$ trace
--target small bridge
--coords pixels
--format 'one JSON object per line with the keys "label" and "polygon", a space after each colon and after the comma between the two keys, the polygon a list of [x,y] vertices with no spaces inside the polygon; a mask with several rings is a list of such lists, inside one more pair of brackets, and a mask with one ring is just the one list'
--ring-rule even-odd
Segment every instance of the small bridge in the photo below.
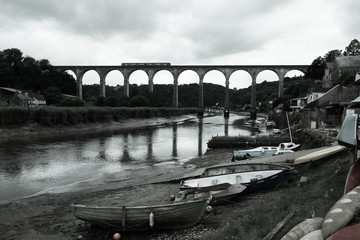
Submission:
{"label": "small bridge", "polygon": [[114,70],[120,71],[124,78],[124,95],[129,96],[129,80],[130,76],[134,71],[141,70],[147,74],[148,80],[149,91],[153,92],[153,78],[156,73],[163,70],[169,71],[172,75],[174,80],[173,99],[173,106],[178,108],[178,78],[181,73],[188,70],[191,70],[197,73],[199,77],[199,99],[198,108],[204,108],[203,95],[203,80],[206,73],[213,70],[216,70],[224,74],[225,78],[225,107],[229,107],[229,80],[231,75],[235,72],[241,70],[249,73],[252,80],[252,92],[251,105],[256,106],[256,78],[259,73],[265,70],[270,70],[277,74],[279,81],[278,97],[282,97],[284,93],[284,78],[287,73],[292,70],[297,70],[306,73],[309,65],[172,65],[169,63],[123,63],[122,65],[114,66],[90,66],[72,65],[54,66],[55,69],[59,71],[65,71],[69,70],[75,73],[77,84],[77,96],[82,100],[82,78],[87,71],[93,70],[98,73],[100,80],[100,96],[105,96],[105,80],[108,73]]}

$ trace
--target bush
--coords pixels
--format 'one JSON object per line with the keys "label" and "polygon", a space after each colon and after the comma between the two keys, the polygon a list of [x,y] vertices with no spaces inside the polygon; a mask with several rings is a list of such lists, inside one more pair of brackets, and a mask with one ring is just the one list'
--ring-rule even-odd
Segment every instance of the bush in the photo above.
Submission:
{"label": "bush", "polygon": [[66,98],[61,101],[60,106],[67,107],[81,107],[85,106],[85,102],[82,100],[78,98],[73,98],[75,99],[70,98]]}
{"label": "bush", "polygon": [[150,106],[150,102],[149,101],[146,97],[142,96],[136,96],[132,98],[131,98],[129,102],[129,106],[132,107],[145,107]]}
{"label": "bush", "polygon": [[13,107],[1,107],[0,110],[0,121],[1,125],[5,126],[17,124],[24,124],[28,122],[28,121],[32,119],[32,113],[29,108]]}

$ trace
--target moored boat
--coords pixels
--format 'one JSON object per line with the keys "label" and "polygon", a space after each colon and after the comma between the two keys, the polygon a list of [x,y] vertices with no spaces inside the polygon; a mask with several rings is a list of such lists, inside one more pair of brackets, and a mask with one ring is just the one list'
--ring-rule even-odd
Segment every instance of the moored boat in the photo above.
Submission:
{"label": "moored boat", "polygon": [[243,184],[232,185],[228,183],[224,183],[222,184],[200,188],[194,188],[190,189],[180,190],[175,199],[175,202],[182,202],[207,197],[210,195],[213,197],[210,204],[214,206],[217,205],[225,204],[229,202],[243,193],[246,188]]}
{"label": "moored boat", "polygon": [[337,232],[331,235],[327,240],[359,240],[360,238],[360,224],[356,224],[356,225],[349,226],[340,230]]}
{"label": "moored boat", "polygon": [[302,164],[304,163],[320,161],[320,160],[327,159],[331,156],[333,156],[341,153],[346,149],[342,146],[336,145],[335,146],[327,147],[322,149],[318,151],[313,152],[295,159],[294,160],[294,165]]}
{"label": "moored boat", "polygon": [[277,164],[251,163],[249,164],[227,164],[210,167],[205,169],[201,177],[192,179],[183,180],[180,184],[180,189],[186,189],[206,187],[227,183],[235,185],[240,184],[247,186],[246,191],[256,191],[271,188],[277,186],[282,183],[287,183],[290,177],[295,175],[298,173],[291,167]]}
{"label": "moored boat", "polygon": [[358,158],[358,154],[359,142],[360,137],[358,135],[358,126],[359,128],[358,119],[358,114],[347,114],[345,118],[341,128],[337,136],[337,139],[339,144],[346,147],[350,149],[353,155],[353,163],[348,173],[346,181],[344,190],[344,194],[350,191],[357,186],[360,185],[360,162]]}
{"label": "moored boat", "polygon": [[239,150],[233,151],[233,156],[232,160],[238,160],[249,159],[255,157],[270,156],[288,153],[292,153],[294,149],[301,145],[300,144],[296,144],[291,142],[287,143],[282,143],[278,146],[262,146],[255,148],[247,150]]}
{"label": "moored boat", "polygon": [[126,207],[128,206],[109,207],[78,205],[72,205],[73,212],[76,218],[90,223],[94,225],[126,231],[133,231],[159,229],[167,229],[189,227],[199,222],[203,215],[212,198],[211,196],[207,199],[202,199],[191,201],[176,203],[160,205]]}
{"label": "moored boat", "polygon": [[347,114],[345,118],[341,128],[337,136],[337,139],[339,144],[350,148],[351,149],[357,148],[358,145],[358,141],[359,137],[357,133],[358,125],[358,114]]}

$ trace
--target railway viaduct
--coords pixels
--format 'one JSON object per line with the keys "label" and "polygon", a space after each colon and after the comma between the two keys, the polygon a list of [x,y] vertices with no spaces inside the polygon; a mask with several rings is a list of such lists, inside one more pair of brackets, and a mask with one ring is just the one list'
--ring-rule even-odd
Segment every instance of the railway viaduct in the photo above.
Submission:
{"label": "railway viaduct", "polygon": [[105,80],[108,73],[114,70],[120,71],[124,78],[124,95],[129,96],[129,80],[130,76],[134,71],[141,70],[147,74],[148,80],[149,91],[153,92],[153,78],[156,73],[163,70],[169,71],[173,77],[173,106],[178,108],[178,78],[181,73],[188,70],[191,70],[197,73],[199,77],[199,100],[198,107],[203,109],[204,105],[203,98],[204,93],[203,86],[203,80],[206,73],[213,70],[216,70],[222,73],[225,77],[225,108],[229,107],[229,81],[231,74],[239,70],[247,71],[250,75],[252,80],[251,106],[256,106],[256,78],[259,73],[265,70],[270,70],[277,74],[279,81],[278,96],[282,97],[284,93],[284,78],[287,72],[293,70],[297,70],[305,73],[310,65],[172,65],[169,63],[123,63],[122,65],[106,66],[98,65],[100,66],[71,65],[53,66],[58,71],[65,71],[69,70],[75,73],[77,85],[77,96],[82,100],[82,81],[84,74],[88,71],[93,70],[97,72],[100,78],[100,91],[99,95],[105,97]]}

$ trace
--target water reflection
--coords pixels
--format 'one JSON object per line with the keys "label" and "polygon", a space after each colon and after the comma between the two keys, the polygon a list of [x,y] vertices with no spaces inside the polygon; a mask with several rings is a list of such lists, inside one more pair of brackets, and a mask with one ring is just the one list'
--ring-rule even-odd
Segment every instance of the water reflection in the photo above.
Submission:
{"label": "water reflection", "polygon": [[198,156],[201,156],[202,154],[202,148],[203,150],[202,146],[203,130],[203,118],[201,118],[200,120],[199,118],[198,131]]}
{"label": "water reflection", "polygon": [[224,134],[225,136],[229,136],[229,118],[224,118],[225,121],[224,126]]}
{"label": "water reflection", "polygon": [[56,187],[65,186],[84,181],[105,181],[109,178],[113,178],[115,173],[117,178],[125,178],[139,168],[167,168],[173,165],[179,165],[190,158],[203,155],[207,148],[206,142],[213,136],[220,135],[250,135],[249,131],[235,128],[229,119],[221,116],[199,119],[195,118],[190,120],[159,126],[127,131],[77,135],[64,137],[53,136],[49,138],[27,139],[10,142],[3,142],[0,146],[0,201],[25,196]]}
{"label": "water reflection", "polygon": [[177,123],[172,123],[172,131],[173,129],[172,137],[173,141],[172,146],[172,158],[175,159],[176,159],[177,155]]}

